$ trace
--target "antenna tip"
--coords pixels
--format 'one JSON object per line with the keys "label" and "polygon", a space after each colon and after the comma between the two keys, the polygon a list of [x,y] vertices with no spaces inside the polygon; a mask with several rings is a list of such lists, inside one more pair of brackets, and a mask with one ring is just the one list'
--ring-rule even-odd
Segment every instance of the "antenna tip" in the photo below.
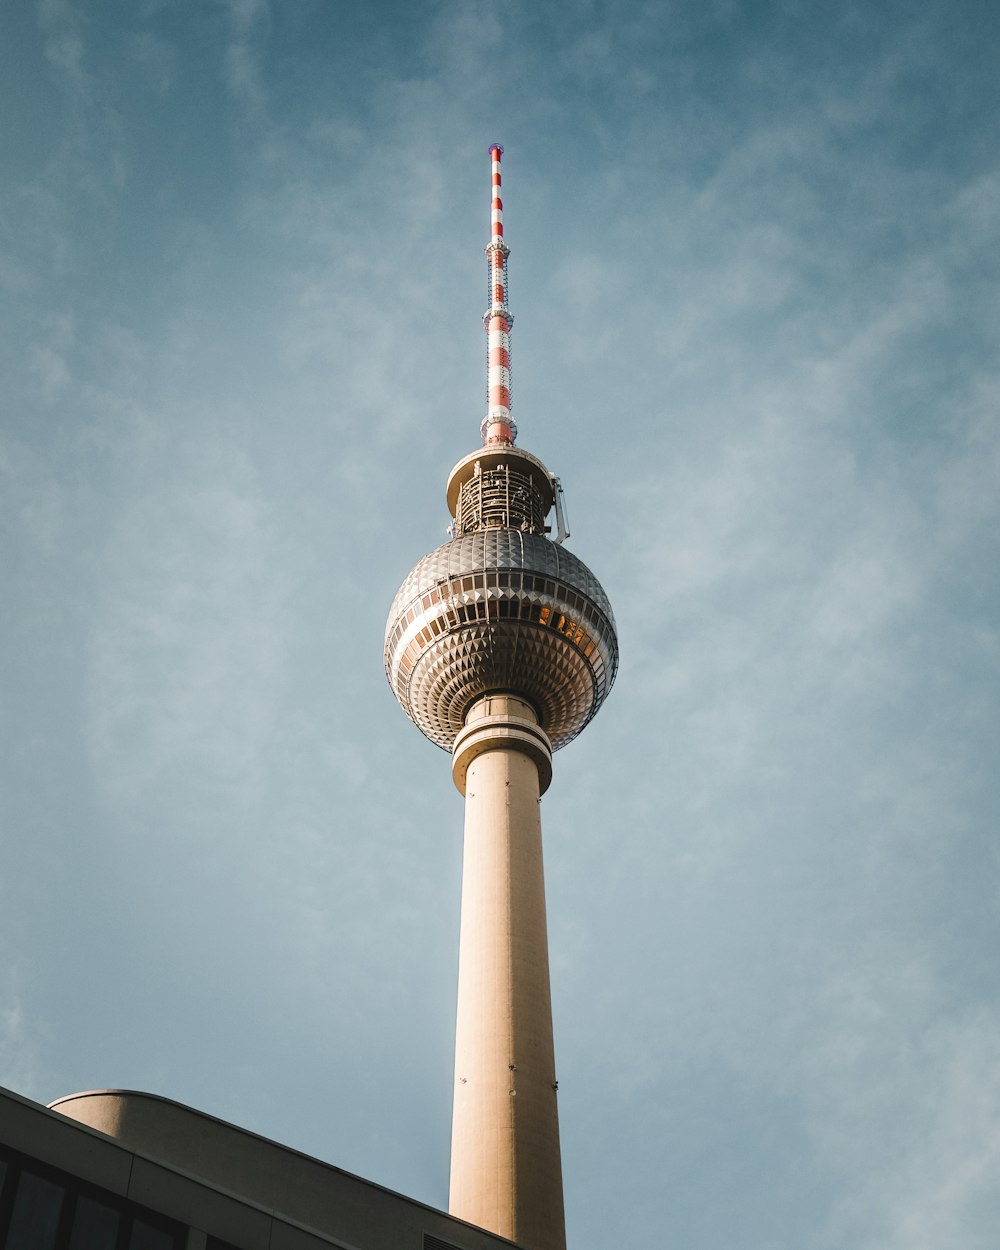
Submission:
{"label": "antenna tip", "polygon": [[494,142],[490,146],[489,150],[491,154],[495,152],[502,155],[504,151],[503,145],[499,143]]}

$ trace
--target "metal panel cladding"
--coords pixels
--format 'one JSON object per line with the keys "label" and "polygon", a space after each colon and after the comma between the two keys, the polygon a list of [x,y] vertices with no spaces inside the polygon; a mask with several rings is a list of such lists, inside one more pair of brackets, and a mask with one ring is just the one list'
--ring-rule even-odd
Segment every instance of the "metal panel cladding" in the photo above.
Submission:
{"label": "metal panel cladding", "polygon": [[449,751],[473,700],[490,691],[513,691],[532,703],[555,749],[567,743],[585,727],[609,693],[618,666],[618,647],[612,607],[598,580],[574,554],[541,535],[514,529],[492,528],[460,536],[429,553],[408,573],[390,608],[385,637],[385,667],[392,690],[408,715],[429,739]]}

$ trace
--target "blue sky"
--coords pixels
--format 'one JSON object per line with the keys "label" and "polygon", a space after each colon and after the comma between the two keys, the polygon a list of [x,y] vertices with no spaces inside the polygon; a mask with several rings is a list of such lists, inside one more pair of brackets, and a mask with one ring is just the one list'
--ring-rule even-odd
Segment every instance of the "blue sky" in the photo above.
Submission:
{"label": "blue sky", "polygon": [[178,1098],[436,1205],[446,1204],[462,814],[446,760],[398,712],[380,666],[385,612],[408,567],[444,537],[447,469],[475,446],[483,402],[488,143],[504,142],[515,410],[522,442],[564,480],[577,552],[602,579],[619,617],[623,665],[610,701],[584,736],[560,753],[543,812],[569,1235],[574,1248],[676,1245],[691,1250],[993,1250],[1000,1203],[1000,863],[997,838],[1000,359],[997,9],[990,3],[429,3],[11,0],[0,8],[0,310],[0,553],[5,580],[0,707],[0,1081],[42,1102],[85,1087],[138,1087]]}

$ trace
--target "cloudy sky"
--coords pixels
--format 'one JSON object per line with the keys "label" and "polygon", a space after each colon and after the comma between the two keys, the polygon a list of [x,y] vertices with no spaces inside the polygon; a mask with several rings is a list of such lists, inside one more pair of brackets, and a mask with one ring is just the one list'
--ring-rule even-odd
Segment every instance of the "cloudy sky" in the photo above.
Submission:
{"label": "cloudy sky", "polygon": [[573,1250],[671,1246],[699,1250],[994,1250],[1000,1209],[1000,691],[1000,301],[999,12],[993,0],[774,0],[356,3],[322,0],[8,0],[0,6],[0,569],[0,1082],[40,1100],[111,1085],[162,1092],[441,1207],[446,1204],[463,809],[447,761],[399,712],[381,670],[385,612],[408,567],[444,538],[446,471],[476,445],[484,388],[483,312],[491,140],[503,141],[519,440],[564,479],[577,552],[605,583],[619,619],[623,667],[606,708],[563,753],[543,806],[568,1226]]}

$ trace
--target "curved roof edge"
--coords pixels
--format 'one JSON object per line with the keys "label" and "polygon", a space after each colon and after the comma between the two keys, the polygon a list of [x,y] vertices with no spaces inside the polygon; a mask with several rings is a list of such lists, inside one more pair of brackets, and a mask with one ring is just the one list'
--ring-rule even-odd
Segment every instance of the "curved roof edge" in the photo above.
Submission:
{"label": "curved roof edge", "polygon": [[135,1090],[107,1089],[78,1092],[54,1100],[47,1109],[114,1139],[123,1146],[250,1203],[335,1238],[346,1238],[358,1246],[371,1242],[371,1229],[377,1225],[399,1231],[423,1213],[444,1219],[473,1235],[469,1243],[486,1248],[513,1245],[502,1237],[476,1229],[434,1207],[263,1136],[166,1097]]}

